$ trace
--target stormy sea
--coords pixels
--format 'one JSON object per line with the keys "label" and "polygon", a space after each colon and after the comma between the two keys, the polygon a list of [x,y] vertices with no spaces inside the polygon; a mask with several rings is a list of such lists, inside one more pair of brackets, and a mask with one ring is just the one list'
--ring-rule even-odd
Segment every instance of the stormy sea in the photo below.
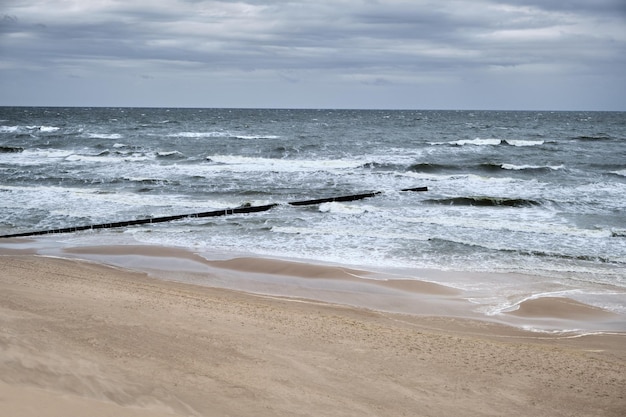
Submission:
{"label": "stormy sea", "polygon": [[[362,110],[1,107],[0,112],[0,235],[6,235],[225,210],[225,215],[206,217],[181,217],[168,221],[34,237],[79,245],[153,244],[186,248],[200,254],[232,253],[399,271],[466,271],[472,274],[434,274],[442,284],[465,290],[483,314],[496,314],[529,299],[545,296],[564,296],[625,315],[626,308],[626,112],[574,112]],[[364,198],[296,205],[290,202],[367,194]],[[235,208],[271,206],[260,212],[238,212]],[[498,273],[479,278],[481,272]]]}

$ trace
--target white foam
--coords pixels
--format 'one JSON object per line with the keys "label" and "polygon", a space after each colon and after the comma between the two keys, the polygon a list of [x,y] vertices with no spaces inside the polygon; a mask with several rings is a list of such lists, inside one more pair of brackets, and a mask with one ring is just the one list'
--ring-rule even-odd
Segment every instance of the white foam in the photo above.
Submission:
{"label": "white foam", "polygon": [[328,202],[320,204],[319,209],[320,212],[327,213],[346,214],[350,215],[366,213],[367,209],[365,207],[356,205],[351,205],[338,202]]}
{"label": "white foam", "polygon": [[[402,173],[397,173],[398,176],[435,181],[437,182],[437,191],[443,194],[448,193],[455,196],[462,195],[465,191],[472,195],[490,195],[497,194],[501,197],[512,196],[509,198],[533,198],[525,196],[530,190],[541,192],[541,184],[535,179],[524,179],[508,177],[491,177],[474,174],[444,174],[422,173],[410,171]],[[515,196],[511,194],[518,192]]]}
{"label": "white foam", "polygon": [[0,154],[0,161],[5,160],[12,165],[27,166],[31,166],[47,164],[51,162],[51,160],[62,160],[70,155],[74,152],[70,150],[48,149],[25,149],[23,152],[7,154]]}
{"label": "white foam", "polygon": [[110,219],[121,212],[132,212],[134,217],[146,212],[146,210],[153,211],[152,215],[161,215],[182,214],[178,211],[190,212],[218,210],[232,207],[236,205],[221,201],[208,201],[204,200],[196,201],[180,195],[161,195],[139,194],[128,192],[103,193],[100,189],[47,186],[3,186],[2,190],[11,193],[3,196],[2,207],[17,208],[33,205],[29,202],[38,201],[38,208],[44,209],[56,214],[67,216],[69,212],[82,216],[105,217]]}
{"label": "white foam", "polygon": [[345,159],[329,160],[277,159],[227,155],[213,155],[207,158],[207,159],[218,164],[215,168],[219,170],[230,170],[240,172],[256,171],[275,172],[321,171],[326,171],[352,169],[357,168],[363,165],[363,161],[347,160]]}
{"label": "white foam", "polygon": [[[106,204],[116,206],[118,210],[125,208],[132,209],[132,207],[148,209],[154,211],[151,215],[166,215],[173,214],[168,211],[166,213],[163,209],[177,208],[193,208],[189,206],[207,208],[207,203],[195,202],[187,200],[181,200],[182,196],[174,195],[151,195],[121,192],[115,193],[106,193],[90,192],[86,199],[90,206],[99,206]],[[75,196],[79,197],[83,190],[75,190]]]}
{"label": "white foam", "polygon": [[[504,300],[494,305],[485,305],[482,310],[486,315],[491,316],[509,312],[517,311],[524,302],[549,297],[568,298],[572,298],[573,295],[583,294],[584,292],[578,288],[574,290],[563,290],[544,292],[533,294],[528,296],[516,297],[512,300]],[[473,299],[473,302],[483,303],[485,300]]]}
{"label": "white foam", "polygon": [[280,137],[281,136],[271,135],[235,135],[234,137],[238,139],[250,140],[259,139],[279,139]]}
{"label": "white foam", "polygon": [[234,136],[231,133],[222,131],[211,131],[209,132],[182,132],[169,134],[166,136],[171,137],[194,138],[217,138],[230,137]]}
{"label": "white foam", "polygon": [[537,169],[543,169],[545,168],[553,170],[558,170],[563,169],[566,167],[564,165],[552,166],[545,166],[525,165],[503,164],[501,166],[502,169],[511,170],[516,170]]}
{"label": "white foam", "polygon": [[496,138],[486,139],[476,138],[472,140],[461,140],[450,142],[450,144],[462,146],[464,145],[487,146],[491,146],[498,145],[501,143],[501,139],[494,139]]}
{"label": "white foam", "polygon": [[54,132],[59,130],[60,129],[59,127],[49,126],[40,126],[39,129],[42,132]]}
{"label": "white foam", "polygon": [[18,131],[20,127],[18,126],[6,126],[2,125],[4,126],[0,126],[0,133],[14,133]]}
{"label": "white foam", "polygon": [[313,227],[291,226],[273,226],[271,231],[275,233],[303,235],[307,235],[322,236],[326,239],[330,240],[342,237],[358,237],[378,239],[398,239],[424,241],[428,240],[428,236],[418,234],[412,231],[400,232],[396,232],[386,229],[362,228],[356,228],[352,226],[347,226],[343,227],[339,225],[335,227],[328,227],[317,225]]}
{"label": "white foam", "polygon": [[494,146],[502,144],[503,142],[509,145],[514,146],[520,147],[537,146],[542,145],[546,142],[542,141],[517,140],[511,139],[489,138],[478,138],[473,139],[465,139],[449,142],[431,142],[430,145],[447,145],[445,144],[461,146],[467,145],[482,146]]}
{"label": "white foam", "polygon": [[73,162],[78,162],[107,163],[136,162],[145,161],[150,160],[155,158],[152,156],[140,154],[130,154],[118,156],[119,155],[108,155],[110,156],[96,155],[71,154],[66,157],[64,161]]}
{"label": "white foam", "polygon": [[178,156],[184,156],[181,152],[177,151],[159,151],[161,152],[157,152],[157,155],[161,157],[166,157],[175,155]]}
{"label": "white foam", "polygon": [[544,141],[542,140],[538,141],[520,140],[516,140],[506,139],[505,142],[510,145],[515,146],[521,147],[532,146],[536,146],[543,145]]}
{"label": "white foam", "polygon": [[89,133],[88,132],[87,137],[91,139],[106,139],[108,140],[121,139],[124,137],[120,134],[116,133]]}

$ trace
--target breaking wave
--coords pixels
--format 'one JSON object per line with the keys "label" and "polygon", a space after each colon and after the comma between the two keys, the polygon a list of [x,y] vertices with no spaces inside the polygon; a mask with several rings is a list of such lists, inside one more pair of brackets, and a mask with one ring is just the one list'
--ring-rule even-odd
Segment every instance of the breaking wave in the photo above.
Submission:
{"label": "breaking wave", "polygon": [[501,164],[500,167],[505,170],[526,171],[532,171],[536,172],[538,171],[543,172],[547,172],[560,170],[566,167],[564,165],[552,166],[545,166],[525,165]]}
{"label": "breaking wave", "polygon": [[429,199],[424,200],[425,203],[441,205],[466,206],[489,207],[532,207],[542,205],[539,201],[529,199],[513,198],[485,197],[451,197],[453,198]]}
{"label": "breaking wave", "polygon": [[522,147],[534,146],[538,146],[542,145],[546,142],[542,140],[518,140],[510,139],[488,138],[477,138],[473,139],[465,139],[448,142],[431,142],[430,145],[440,145],[463,146],[467,145],[478,146],[495,146],[502,145]]}
{"label": "breaking wave", "polygon": [[547,165],[543,166],[535,165],[519,165],[504,163],[493,163],[489,162],[478,165],[472,166],[425,163],[413,164],[407,169],[410,171],[424,173],[435,173],[458,172],[497,172],[502,170],[515,171],[540,172],[548,172],[560,170],[566,167],[563,165]]}
{"label": "breaking wave", "polygon": [[91,139],[110,139],[112,140],[117,139],[121,139],[123,136],[121,134],[115,133],[88,133],[86,136]]}

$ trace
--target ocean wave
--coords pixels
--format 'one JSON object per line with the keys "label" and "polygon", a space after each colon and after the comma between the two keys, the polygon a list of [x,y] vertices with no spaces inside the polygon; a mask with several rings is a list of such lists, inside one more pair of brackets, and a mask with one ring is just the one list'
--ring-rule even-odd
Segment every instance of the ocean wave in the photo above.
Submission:
{"label": "ocean wave", "polygon": [[112,181],[113,183],[120,182],[129,182],[142,184],[147,185],[179,185],[181,182],[174,180],[170,180],[163,178],[158,178],[136,177],[125,177],[123,178],[119,178]]}
{"label": "ocean wave", "polygon": [[543,140],[518,140],[510,139],[488,138],[485,139],[481,138],[477,138],[473,139],[464,139],[455,141],[447,142],[431,142],[430,145],[439,145],[462,146],[468,145],[477,146],[494,146],[503,145],[520,147],[537,146],[543,145],[546,142]]}
{"label": "ocean wave", "polygon": [[337,237],[359,237],[379,239],[402,239],[414,241],[427,241],[428,237],[419,235],[413,232],[407,233],[396,232],[387,230],[371,229],[358,229],[351,227],[342,227],[338,225],[335,227],[330,227],[282,226],[272,226],[270,230],[274,233],[281,234],[309,235],[326,237],[330,236]]}
{"label": "ocean wave", "polygon": [[20,127],[21,126],[9,126],[4,125],[0,126],[0,133],[14,133],[19,131]]}
{"label": "ocean wave", "polygon": [[271,151],[273,153],[280,154],[299,153],[305,151],[309,151],[319,149],[320,145],[318,144],[309,144],[295,145],[283,143],[272,148]]}
{"label": "ocean wave", "polygon": [[610,174],[615,175],[622,177],[626,177],[626,169],[620,169],[622,170],[618,170],[609,172]]}
{"label": "ocean wave", "polygon": [[72,150],[54,149],[32,149],[10,148],[4,151],[0,147],[0,153],[7,152],[21,153],[25,156],[23,160],[17,159],[12,159],[11,163],[18,165],[26,164],[29,165],[49,164],[51,160],[62,160],[70,162],[75,162],[79,161],[86,162],[119,162],[125,159],[142,159],[142,160],[155,158],[140,152],[131,152],[113,151],[106,149],[96,153],[76,153]]}
{"label": "ocean wave", "polygon": [[552,171],[564,169],[564,165],[552,166],[545,166],[525,165],[501,164],[500,167],[505,170],[526,171],[542,171],[547,172]]}
{"label": "ocean wave", "polygon": [[466,174],[472,172],[496,172],[502,170],[501,164],[491,163],[485,163],[477,165],[454,165],[448,164],[426,163],[419,163],[417,164],[413,164],[408,167],[408,171],[422,173],[434,174],[445,173],[462,173]]}
{"label": "ocean wave", "polygon": [[501,142],[501,144],[505,144],[513,146],[521,147],[534,146],[538,146],[542,145],[546,142],[542,140],[537,141],[523,140],[514,140],[506,139]]}
{"label": "ocean wave", "polygon": [[155,153],[158,158],[169,159],[180,159],[185,158],[185,155],[178,151],[160,151]]}
{"label": "ocean wave", "polygon": [[104,158],[101,157],[109,155],[109,151],[104,151],[104,152],[94,155],[71,154],[65,157],[64,160],[70,162],[74,162],[95,161],[102,161]]}
{"label": "ocean wave", "polygon": [[458,197],[434,199],[428,199],[424,200],[425,203],[441,205],[467,206],[490,207],[532,207],[542,205],[539,201],[529,199],[517,198],[509,198],[489,197],[486,196],[482,197]]}
{"label": "ocean wave", "polygon": [[472,140],[459,140],[451,142],[448,144],[455,146],[473,145],[476,146],[491,146],[500,145],[502,142],[502,140],[493,138],[491,139],[486,139],[476,138]]}
{"label": "ocean wave", "polygon": [[180,132],[167,135],[168,137],[191,138],[231,138],[243,140],[270,139],[278,139],[281,137],[277,135],[255,134],[238,134],[226,131],[210,131],[206,132],[200,131],[196,132],[190,131],[186,131],[184,132]]}
{"label": "ocean wave", "polygon": [[288,157],[291,155],[295,155],[304,154],[304,153],[318,150],[321,146],[318,144],[305,144],[297,146],[294,146],[290,144],[282,144],[272,148],[269,152],[272,158],[283,158]]}
{"label": "ocean wave", "polygon": [[611,136],[606,134],[598,134],[594,135],[583,135],[572,138],[577,141],[610,141],[615,139]]}
{"label": "ocean wave", "polygon": [[231,169],[237,171],[251,171],[286,172],[309,171],[326,171],[352,169],[358,168],[363,165],[362,161],[338,159],[316,160],[290,159],[277,159],[253,157],[229,155],[214,155],[207,157],[207,160],[221,166],[221,169]]}
{"label": "ocean wave", "polygon": [[564,260],[587,261],[597,263],[608,263],[615,264],[620,262],[613,259],[609,258],[605,256],[593,255],[586,255],[566,254],[554,252],[547,251],[533,250],[511,250],[507,249],[501,251],[508,252],[513,252],[528,256],[540,257],[555,258]]}
{"label": "ocean wave", "polygon": [[193,138],[218,138],[233,137],[229,132],[217,131],[212,131],[210,132],[181,132],[169,134],[168,133],[167,137]]}
{"label": "ocean wave", "polygon": [[[39,202],[36,210],[46,211],[55,208],[68,215],[67,208],[72,206],[72,211],[91,218],[96,222],[98,218],[127,220],[127,217],[134,218],[143,214],[148,210],[155,216],[192,212],[232,208],[233,204],[210,200],[187,198],[178,194],[168,194],[140,195],[131,190],[118,190],[108,191],[98,187],[83,187],[89,182],[76,182],[75,186],[67,187],[65,178],[61,178],[63,185],[53,184],[41,184],[24,186],[14,185],[1,186],[3,190],[12,193],[12,201],[8,198],[3,201],[3,207],[24,208],[24,201],[31,201],[35,199]],[[154,177],[117,177],[114,182],[121,183],[133,182],[139,184],[151,185],[156,184],[177,184],[176,180],[164,180]]]}
{"label": "ocean wave", "polygon": [[523,171],[531,171],[535,172],[539,171],[548,172],[563,169],[564,165],[553,166],[521,165],[502,163],[493,163],[490,162],[472,166],[464,165],[456,165],[429,163],[421,163],[410,165],[408,168],[409,171],[424,173],[466,172],[473,172],[477,171],[486,172],[497,172],[502,170]]}
{"label": "ocean wave", "polygon": [[121,139],[123,136],[121,134],[115,133],[87,133],[87,137],[91,139],[112,139],[110,140],[117,139]]}
{"label": "ocean wave", "polygon": [[527,257],[547,258],[572,261],[582,261],[596,263],[619,265],[620,261],[605,256],[595,255],[569,254],[545,250],[519,249],[498,247],[484,243],[469,242],[462,239],[434,237],[427,240],[431,242],[440,245],[450,246],[448,245],[462,246],[475,249],[480,248],[503,253],[519,255]]}
{"label": "ocean wave", "polygon": [[424,216],[404,215],[396,218],[392,217],[389,221],[407,223],[419,225],[422,230],[426,225],[441,226],[448,230],[457,229],[466,229],[472,234],[495,231],[499,233],[504,232],[508,235],[512,233],[520,233],[527,236],[532,235],[557,236],[583,240],[588,242],[592,239],[603,240],[612,237],[619,237],[614,234],[619,233],[619,229],[600,228],[587,229],[565,224],[552,222],[550,213],[539,213],[531,208],[532,212],[528,217],[533,219],[529,222],[520,222],[518,218],[508,216],[504,217],[492,216],[459,216],[457,211],[431,216]]}
{"label": "ocean wave", "polygon": [[414,164],[408,167],[409,171],[425,173],[436,173],[445,172],[451,170],[458,170],[459,168],[458,166],[441,164],[425,163],[417,163],[419,164]]}
{"label": "ocean wave", "polygon": [[[38,131],[46,133],[56,132],[57,131],[61,129],[59,127],[51,126],[40,125],[36,125],[34,126],[25,126],[26,129],[30,131]],[[19,127],[18,125],[18,129],[22,127]]]}
{"label": "ocean wave", "polygon": [[24,149],[20,152],[12,153],[10,161],[11,165],[17,165],[22,166],[26,165],[30,166],[35,165],[43,165],[47,164],[52,160],[61,160],[73,154],[73,151],[60,149],[45,149],[35,148],[33,149]]}
{"label": "ocean wave", "polygon": [[44,132],[55,132],[61,129],[59,127],[51,126],[39,126],[38,129],[39,131]]}
{"label": "ocean wave", "polygon": [[231,137],[233,137],[237,139],[249,140],[260,139],[279,139],[280,137],[281,136],[271,135],[234,135]]}
{"label": "ocean wave", "polygon": [[23,152],[24,150],[24,148],[20,147],[4,146],[0,146],[0,153],[16,153]]}
{"label": "ocean wave", "polygon": [[111,163],[129,162],[146,161],[154,159],[154,156],[150,156],[142,153],[136,153],[114,152],[104,151],[97,154],[70,154],[63,159],[68,162],[93,162],[102,163],[106,162]]}
{"label": "ocean wave", "polygon": [[384,171],[402,171],[406,168],[401,164],[389,162],[368,162],[359,167],[366,169]]}
{"label": "ocean wave", "polygon": [[325,213],[340,214],[353,215],[358,214],[362,214],[369,210],[361,205],[353,205],[337,202],[327,202],[319,205],[319,211]]}
{"label": "ocean wave", "polygon": [[37,131],[45,133],[49,133],[57,131],[61,129],[59,127],[42,125],[24,126],[17,125],[15,126],[8,126],[4,125],[0,127],[0,133],[11,133],[26,132],[30,132]]}

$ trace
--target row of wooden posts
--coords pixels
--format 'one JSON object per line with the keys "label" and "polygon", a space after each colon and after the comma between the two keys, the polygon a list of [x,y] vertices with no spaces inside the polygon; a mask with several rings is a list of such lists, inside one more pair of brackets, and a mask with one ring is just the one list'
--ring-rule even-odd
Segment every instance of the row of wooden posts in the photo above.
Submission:
{"label": "row of wooden posts", "polygon": [[[147,224],[168,222],[188,218],[196,218],[213,217],[247,213],[263,212],[279,205],[278,203],[254,206],[250,205],[229,209],[178,215],[149,218],[91,225],[87,225],[55,229],[20,233],[4,235],[0,235],[0,238],[5,238],[24,237],[50,234],[69,233],[87,230],[92,230],[116,228]],[[289,205],[296,206],[302,206],[320,204],[330,202],[345,202],[359,200],[375,196],[381,194],[381,191],[366,193],[334,197],[308,200],[288,202]],[[427,187],[405,188],[400,191],[407,192],[419,192],[428,191]]]}

